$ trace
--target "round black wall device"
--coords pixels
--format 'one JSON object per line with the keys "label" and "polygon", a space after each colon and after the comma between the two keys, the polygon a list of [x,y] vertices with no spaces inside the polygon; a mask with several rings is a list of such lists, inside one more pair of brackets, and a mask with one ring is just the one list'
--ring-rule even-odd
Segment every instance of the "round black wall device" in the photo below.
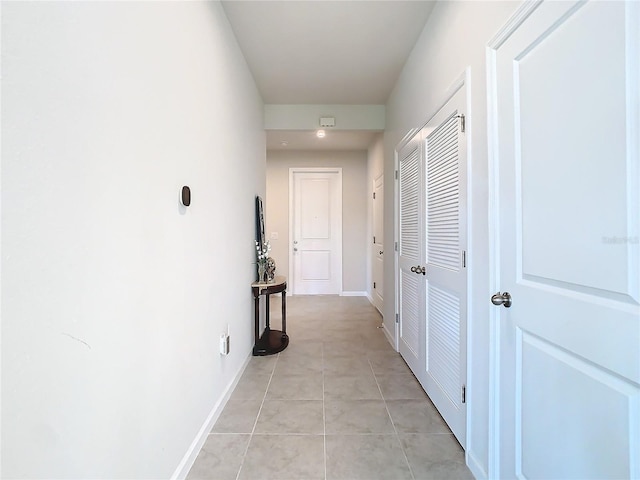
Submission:
{"label": "round black wall device", "polygon": [[187,185],[182,187],[181,198],[181,203],[185,206],[189,206],[191,202],[191,194],[190,189]]}

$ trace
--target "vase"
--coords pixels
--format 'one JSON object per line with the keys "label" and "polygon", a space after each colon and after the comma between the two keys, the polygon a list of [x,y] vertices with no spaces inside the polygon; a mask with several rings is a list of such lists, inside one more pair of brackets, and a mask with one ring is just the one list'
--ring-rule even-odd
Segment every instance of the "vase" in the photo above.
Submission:
{"label": "vase", "polygon": [[263,263],[259,263],[258,266],[258,282],[261,283],[266,283],[266,265]]}

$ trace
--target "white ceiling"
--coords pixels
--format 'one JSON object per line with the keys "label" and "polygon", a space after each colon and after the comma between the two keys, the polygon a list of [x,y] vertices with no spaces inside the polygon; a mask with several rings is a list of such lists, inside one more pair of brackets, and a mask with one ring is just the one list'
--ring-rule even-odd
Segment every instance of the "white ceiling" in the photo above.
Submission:
{"label": "white ceiling", "polygon": [[[352,105],[385,104],[405,62],[423,28],[434,5],[433,1],[417,0],[409,1],[399,0],[383,1],[352,0],[252,1],[231,0],[222,2],[223,7],[266,104],[343,104]],[[312,148],[361,149],[363,142],[371,140],[361,132],[340,132],[331,130],[327,135],[325,143],[321,143],[308,132],[267,131],[268,148],[283,148],[279,143],[284,139],[299,149]],[[335,147],[325,146],[335,141]]]}

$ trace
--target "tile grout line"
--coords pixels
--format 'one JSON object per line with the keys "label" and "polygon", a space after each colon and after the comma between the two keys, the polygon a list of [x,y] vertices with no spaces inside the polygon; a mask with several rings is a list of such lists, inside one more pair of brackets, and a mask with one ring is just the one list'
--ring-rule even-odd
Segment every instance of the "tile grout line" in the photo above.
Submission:
{"label": "tile grout line", "polygon": [[325,388],[324,349],[324,342],[321,342],[321,354],[322,376],[322,391],[323,397],[322,402],[323,424],[323,449],[324,471],[324,479],[327,480],[327,459],[326,436],[326,419],[325,396]]}
{"label": "tile grout line", "polygon": [[[399,398],[397,393],[401,393],[392,387],[395,382],[386,385],[386,381],[389,376],[397,377],[398,375],[394,372],[396,368],[386,369],[387,359],[392,360],[386,354],[390,355],[393,353],[397,355],[397,352],[390,350],[387,343],[376,344],[371,346],[372,348],[361,351],[358,349],[349,348],[353,355],[362,357],[364,356],[370,372],[374,374],[374,380],[378,392],[379,398],[383,400],[386,412],[391,422],[393,428],[384,433],[367,433],[363,432],[357,433],[345,433],[346,436],[352,435],[363,439],[369,436],[376,437],[380,437],[380,441],[384,444],[388,442],[392,442],[394,437],[400,444],[402,453],[402,457],[396,453],[393,457],[389,457],[389,461],[394,463],[401,458],[405,458],[405,463],[409,468],[410,475],[405,477],[409,480],[416,480],[419,476],[421,465],[420,459],[413,459],[418,462],[412,466],[408,459],[408,455],[413,447],[411,438],[414,434],[405,433],[403,428],[399,428],[391,416],[390,409],[387,403],[394,403],[394,411],[398,406],[402,411],[405,393],[403,392]],[[257,375],[262,377],[260,383],[264,382],[265,388],[262,398],[255,396],[256,391],[250,396],[259,402],[259,409],[255,418],[253,426],[248,433],[245,427],[243,436],[248,436],[247,443],[244,448],[239,452],[237,476],[229,477],[238,480],[243,476],[242,471],[248,471],[252,465],[251,461],[248,468],[246,463],[249,450],[252,450],[252,459],[254,459],[254,454],[262,454],[263,450],[253,443],[254,436],[258,439],[264,434],[257,431],[257,424],[260,418],[274,376],[277,366],[280,362],[284,362],[283,367],[289,365],[292,358],[285,354],[274,355],[267,363],[273,363],[268,376],[266,374],[268,368],[264,369],[263,374]],[[317,437],[320,433],[323,437],[323,454],[324,480],[328,480],[328,436],[326,408],[326,376],[325,361],[330,352],[327,352],[325,347],[329,344],[326,331],[324,337],[319,337],[312,335],[305,329],[301,330],[305,338],[302,344],[308,341],[315,342],[320,347],[321,367],[322,379],[321,377],[322,399],[323,432],[311,433],[305,433],[302,431],[299,433],[275,432],[267,433],[274,436],[274,441],[278,442],[277,436],[285,436],[298,437],[302,442],[302,438]],[[362,322],[354,323],[354,328],[338,328],[338,326],[343,325],[343,315],[335,314],[332,309],[332,314],[328,317],[335,317],[331,320],[338,320],[338,322],[330,322],[331,334],[338,337],[342,342],[353,342],[361,339],[358,335],[366,326],[368,331],[374,324],[371,322]],[[340,370],[333,372],[339,375],[359,375],[347,364],[340,366]],[[427,434],[428,436],[441,437],[445,436],[454,437],[451,432],[436,432]],[[312,316],[312,313],[302,314],[302,320],[306,320],[300,324],[301,328],[305,326],[307,316]],[[237,433],[229,432],[221,432],[216,434],[222,437],[226,435],[231,436],[238,435]],[[381,384],[385,382],[385,390],[391,389],[385,397],[382,392]],[[268,360],[264,357],[261,359],[253,359],[258,361],[257,365],[267,365],[264,363],[259,363],[259,360]],[[363,337],[366,341],[370,340],[371,335],[364,335]],[[402,431],[404,436],[408,436],[405,440],[399,438]],[[375,478],[377,474],[371,473],[368,478]],[[407,367],[406,371],[401,373],[412,373]],[[406,393],[408,401],[412,393]],[[311,397],[307,400],[321,400],[316,397],[312,399]],[[209,432],[209,436],[214,435],[214,432]],[[304,353],[305,349],[301,351],[295,353]],[[340,356],[343,354],[336,352],[336,355]],[[376,360],[376,366],[374,366],[373,360]],[[399,417],[397,422],[402,423]],[[316,445],[317,440],[311,443]],[[301,315],[295,315],[296,319]],[[308,350],[306,356],[310,356]],[[292,442],[298,443],[297,439]],[[380,443],[376,440],[374,444]],[[340,352],[344,349],[341,346]],[[219,468],[215,467],[214,472]],[[377,330],[372,330],[377,334]],[[267,381],[263,380],[266,376]],[[400,384],[398,388],[403,387]],[[397,400],[393,398],[398,396]],[[304,444],[310,443],[305,441]],[[407,444],[405,449],[405,441]],[[345,460],[348,462],[353,460]],[[396,473],[401,475],[401,472]],[[254,448],[251,449],[252,444]],[[332,474],[334,473],[332,468]]]}
{"label": "tile grout line", "polygon": [[412,468],[407,456],[404,448],[400,440],[397,428],[388,408],[387,401],[381,389],[377,376],[369,358],[368,357],[368,361],[372,371],[377,386],[384,403],[387,413],[393,427],[395,433],[395,437],[399,444],[404,458],[407,466],[408,466],[411,477],[412,480],[415,480],[415,476]]}
{"label": "tile grout line", "polygon": [[263,407],[277,364],[279,360],[279,354],[278,354],[270,375],[258,412],[251,431],[249,440],[245,449],[240,467],[236,476],[236,480],[239,480],[241,472],[245,462],[249,447],[253,438],[259,417]]}

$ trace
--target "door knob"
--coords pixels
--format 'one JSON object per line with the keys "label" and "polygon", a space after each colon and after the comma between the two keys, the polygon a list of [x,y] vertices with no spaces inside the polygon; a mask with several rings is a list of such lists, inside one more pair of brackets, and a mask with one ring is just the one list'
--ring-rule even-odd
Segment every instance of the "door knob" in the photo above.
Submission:
{"label": "door knob", "polygon": [[512,304],[512,299],[511,295],[507,292],[501,293],[499,292],[491,296],[491,301],[493,305],[497,305],[498,306],[502,305],[506,308],[509,308]]}
{"label": "door knob", "polygon": [[416,266],[415,269],[416,267],[415,273],[419,274],[426,275],[426,267],[422,266]]}
{"label": "door knob", "polygon": [[382,249],[380,252],[379,250],[379,255],[382,255],[383,253]]}
{"label": "door knob", "polygon": [[410,268],[411,272],[416,273],[416,267],[414,266]]}
{"label": "door knob", "polygon": [[298,250],[298,248],[294,247],[293,250],[295,252],[299,251]]}

